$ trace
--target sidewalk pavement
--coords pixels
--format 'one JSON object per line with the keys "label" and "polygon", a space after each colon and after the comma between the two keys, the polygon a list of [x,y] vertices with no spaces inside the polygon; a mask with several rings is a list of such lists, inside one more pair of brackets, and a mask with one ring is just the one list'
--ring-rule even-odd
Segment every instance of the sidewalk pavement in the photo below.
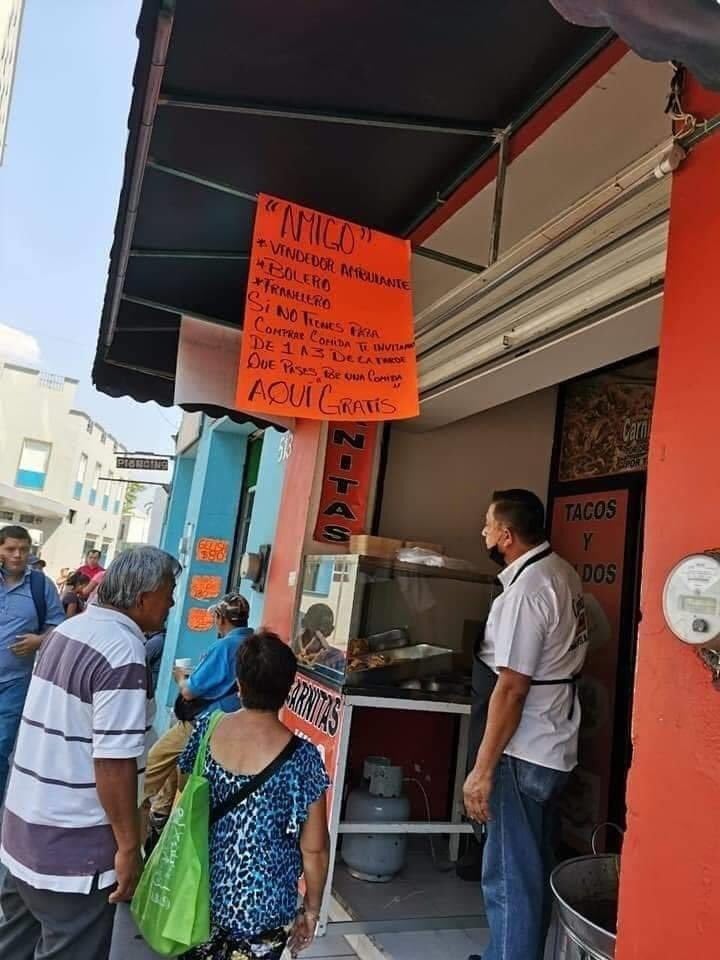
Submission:
{"label": "sidewalk pavement", "polygon": [[[118,908],[110,960],[160,960],[159,956],[147,946],[138,934],[127,905],[123,904]],[[303,960],[315,960],[321,958],[325,960],[356,960],[357,956],[347,943],[344,937],[336,936],[329,936],[316,940],[311,949],[300,954]]]}

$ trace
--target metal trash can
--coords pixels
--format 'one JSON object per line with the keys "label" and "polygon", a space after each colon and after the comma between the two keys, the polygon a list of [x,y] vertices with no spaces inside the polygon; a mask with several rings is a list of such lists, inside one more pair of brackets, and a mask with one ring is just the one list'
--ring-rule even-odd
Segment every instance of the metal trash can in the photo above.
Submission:
{"label": "metal trash can", "polygon": [[616,920],[619,884],[619,857],[615,855],[592,855],[569,860],[558,866],[551,875],[551,886],[554,903],[554,916],[550,939],[551,948],[546,955],[547,960],[614,960],[616,937]]}

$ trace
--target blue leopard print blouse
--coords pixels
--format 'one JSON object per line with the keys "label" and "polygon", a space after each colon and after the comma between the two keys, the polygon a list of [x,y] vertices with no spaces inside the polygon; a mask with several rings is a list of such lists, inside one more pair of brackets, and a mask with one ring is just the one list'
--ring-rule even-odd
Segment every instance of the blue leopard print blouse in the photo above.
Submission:
{"label": "blue leopard print blouse", "polygon": [[[291,758],[261,788],[210,828],[210,872],[212,927],[239,938],[253,937],[267,930],[285,926],[293,920],[297,911],[298,881],[303,870],[299,842],[301,827],[307,818],[310,805],[319,799],[330,785],[320,754],[314,744],[303,740]],[[250,777],[229,772],[215,761],[208,748],[203,775],[209,780],[212,806],[221,803],[246,782]],[[190,740],[179,760],[179,767],[185,773],[191,772],[201,738],[207,727],[209,717],[198,720]]]}

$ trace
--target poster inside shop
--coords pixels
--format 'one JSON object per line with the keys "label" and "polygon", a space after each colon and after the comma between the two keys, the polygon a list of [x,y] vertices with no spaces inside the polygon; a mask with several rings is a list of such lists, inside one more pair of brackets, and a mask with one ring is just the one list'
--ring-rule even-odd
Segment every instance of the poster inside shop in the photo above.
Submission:
{"label": "poster inside shop", "polygon": [[[298,673],[281,715],[282,722],[299,737],[309,740],[318,747],[330,780],[335,783],[344,710],[344,702],[342,696],[335,690],[325,687]],[[328,818],[330,818],[334,799],[332,784],[328,792]]]}
{"label": "poster inside shop", "polygon": [[655,389],[657,361],[655,356],[621,368],[573,381],[565,386],[558,478],[561,483],[646,470],[647,466],[652,413]]}
{"label": "poster inside shop", "polygon": [[243,411],[308,419],[389,421],[417,416],[419,407],[410,274],[410,242],[261,193],[255,220],[237,386],[237,407]]}
{"label": "poster inside shop", "polygon": [[333,544],[347,544],[351,536],[366,532],[373,462],[378,426],[371,422],[331,422],[328,426],[328,432],[322,486],[314,537],[317,542]]}
{"label": "poster inside shop", "polygon": [[589,647],[579,687],[582,716],[578,764],[564,795],[562,803],[563,839],[576,850],[587,851],[594,827],[607,820],[615,721],[615,693],[619,657],[631,657],[633,651],[621,648],[620,632],[628,506],[628,490],[560,497],[553,502],[552,545],[557,552],[575,567],[582,581],[588,625]]}

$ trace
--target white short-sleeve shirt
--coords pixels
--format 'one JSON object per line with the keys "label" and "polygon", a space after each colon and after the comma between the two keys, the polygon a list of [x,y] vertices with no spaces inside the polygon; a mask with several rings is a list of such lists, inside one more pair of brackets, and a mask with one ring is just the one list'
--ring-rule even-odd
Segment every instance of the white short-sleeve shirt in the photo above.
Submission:
{"label": "white short-sleeve shirt", "polygon": [[[493,602],[486,625],[484,640],[479,652],[480,659],[495,672],[507,668],[541,681],[572,678],[580,673],[587,653],[588,635],[581,580],[573,567],[553,552],[522,569],[527,561],[547,551],[550,545],[543,543],[506,567],[499,575],[504,590]],[[504,750],[507,755],[561,771],[570,771],[577,765],[577,747],[581,713],[574,686],[566,684],[530,686],[518,729]]]}

